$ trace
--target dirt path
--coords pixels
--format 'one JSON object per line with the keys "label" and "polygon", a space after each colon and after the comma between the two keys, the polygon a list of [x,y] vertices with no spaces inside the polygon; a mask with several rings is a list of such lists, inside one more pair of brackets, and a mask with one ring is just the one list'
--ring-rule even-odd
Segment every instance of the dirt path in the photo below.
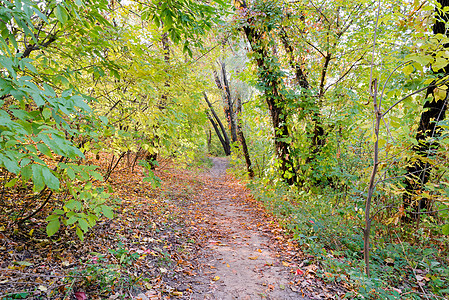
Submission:
{"label": "dirt path", "polygon": [[305,299],[299,293],[292,290],[289,285],[290,281],[288,271],[274,249],[270,248],[271,241],[263,232],[264,226],[253,212],[251,208],[245,205],[245,198],[250,196],[241,184],[229,180],[226,171],[228,164],[227,160],[223,158],[213,158],[214,167],[200,179],[205,183],[204,188],[193,197],[196,204],[196,214],[201,216],[192,221],[192,228],[206,232],[206,242],[202,253],[204,257],[200,262],[202,274],[192,278],[191,284],[193,292],[190,299]]}
{"label": "dirt path", "polygon": [[[313,257],[305,255],[280,226],[250,194],[239,181],[226,174],[227,160],[223,158],[213,158],[214,167],[208,171],[201,171],[197,168],[187,169],[167,159],[155,172],[162,182],[162,187],[155,188],[148,182],[143,181],[144,171],[139,167],[132,173],[123,163],[121,171],[111,175],[110,183],[114,191],[114,218],[101,220],[86,236],[84,242],[79,241],[72,230],[65,228],[49,239],[45,231],[45,218],[55,207],[50,206],[32,222],[16,230],[12,222],[0,223],[0,298],[10,295],[13,299],[124,299],[145,300],[178,299],[304,299],[305,294],[312,299],[336,299],[332,295],[343,294],[318,278],[317,267]],[[111,155],[104,154],[100,166],[105,170],[110,163]]]}

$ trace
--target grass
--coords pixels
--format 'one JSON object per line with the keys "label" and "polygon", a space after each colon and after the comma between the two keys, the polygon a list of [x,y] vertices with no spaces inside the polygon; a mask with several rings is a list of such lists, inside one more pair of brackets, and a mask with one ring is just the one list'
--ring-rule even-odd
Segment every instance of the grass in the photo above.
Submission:
{"label": "grass", "polygon": [[[258,200],[262,201],[269,212],[276,216],[283,226],[289,230],[306,252],[314,256],[326,274],[322,280],[339,283],[344,282],[349,289],[347,297],[353,299],[444,299],[449,296],[449,272],[446,249],[447,236],[416,234],[413,238],[410,233],[414,231],[410,224],[400,224],[396,226],[386,225],[383,219],[373,223],[372,234],[371,267],[372,276],[368,278],[364,273],[363,252],[363,225],[364,219],[363,210],[357,207],[361,199],[348,197],[344,199],[332,189],[316,190],[307,192],[287,187],[280,184],[270,184],[261,178],[252,182],[249,186]],[[426,231],[432,223],[423,221],[421,231]]]}

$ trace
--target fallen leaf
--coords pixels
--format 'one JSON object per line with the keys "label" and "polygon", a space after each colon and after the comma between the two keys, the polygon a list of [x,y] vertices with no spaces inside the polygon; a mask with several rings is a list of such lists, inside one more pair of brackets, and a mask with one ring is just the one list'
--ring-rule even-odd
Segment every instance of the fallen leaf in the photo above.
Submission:
{"label": "fallen leaf", "polygon": [[255,257],[248,257],[249,259],[254,260],[258,259],[258,256],[253,256]]}
{"label": "fallen leaf", "polygon": [[282,265],[286,267],[289,267],[289,263],[284,261],[282,261]]}
{"label": "fallen leaf", "polygon": [[215,276],[212,280],[215,281],[217,281],[221,278],[219,276]]}
{"label": "fallen leaf", "polygon": [[75,292],[74,294],[77,300],[87,300],[87,297],[85,293],[83,292]]}
{"label": "fallen leaf", "polygon": [[147,300],[149,299],[145,294],[141,293],[139,294],[135,297],[133,297],[133,299],[138,300]]}
{"label": "fallen leaf", "polygon": [[37,287],[39,288],[38,289],[41,291],[46,292],[47,291],[47,287],[46,287],[42,285],[41,285]]}
{"label": "fallen leaf", "polygon": [[298,269],[295,271],[295,275],[303,275],[304,273],[302,270]]}

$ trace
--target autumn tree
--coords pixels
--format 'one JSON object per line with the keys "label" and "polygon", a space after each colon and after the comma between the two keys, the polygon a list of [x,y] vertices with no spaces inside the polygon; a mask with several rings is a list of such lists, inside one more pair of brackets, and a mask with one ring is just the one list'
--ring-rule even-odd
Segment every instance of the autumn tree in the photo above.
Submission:
{"label": "autumn tree", "polygon": [[[438,57],[436,61],[432,68],[436,78],[427,90],[425,102],[423,106],[424,110],[421,114],[416,135],[416,143],[413,147],[414,156],[412,158],[406,168],[407,176],[405,183],[404,205],[406,208],[413,207],[412,214],[419,213],[420,210],[425,209],[429,210],[431,207],[430,199],[420,195],[428,182],[433,168],[433,158],[437,152],[439,145],[439,138],[443,129],[438,124],[445,119],[448,97],[446,81],[449,73],[449,66],[446,60],[442,64],[438,64]],[[449,19],[449,1],[445,0],[438,0],[435,10],[436,20],[432,28],[434,36],[441,41],[434,50],[434,54],[446,50],[449,46],[447,42],[442,41],[447,38],[447,26]]]}

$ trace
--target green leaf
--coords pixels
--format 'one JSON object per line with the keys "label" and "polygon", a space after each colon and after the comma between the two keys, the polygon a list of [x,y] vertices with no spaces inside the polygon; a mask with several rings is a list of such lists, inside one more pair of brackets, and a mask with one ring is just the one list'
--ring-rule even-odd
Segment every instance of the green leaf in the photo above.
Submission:
{"label": "green leaf", "polygon": [[62,5],[58,5],[56,8],[55,15],[56,13],[56,18],[63,24],[67,23],[68,19],[68,15],[66,10]]}
{"label": "green leaf", "polygon": [[99,116],[100,119],[104,125],[107,125],[108,123],[108,118],[104,116]]}
{"label": "green leaf", "polygon": [[75,223],[78,219],[78,217],[74,215],[72,216],[66,221],[67,225],[71,225]]}
{"label": "green leaf", "polygon": [[45,183],[50,189],[57,190],[59,189],[59,185],[60,183],[57,177],[51,172],[49,168],[44,167],[42,170],[42,173],[44,180]]}
{"label": "green leaf", "polygon": [[5,157],[1,160],[3,160],[3,164],[9,172],[16,174],[17,174],[21,171],[20,170],[19,166],[17,162],[10,159],[6,157]]}
{"label": "green leaf", "polygon": [[73,200],[68,201],[65,206],[66,206],[67,209],[71,210],[75,210],[75,209],[79,210],[83,207],[82,206],[81,202],[71,199]]}
{"label": "green leaf", "polygon": [[46,219],[47,223],[48,222],[59,219],[60,216],[56,214],[51,214],[53,215],[49,215]]}
{"label": "green leaf", "polygon": [[33,264],[27,261],[18,261],[14,263],[21,266],[32,266]]}
{"label": "green leaf", "polygon": [[18,180],[18,178],[15,178],[11,180],[7,183],[5,185],[6,188],[9,188],[14,186]]}
{"label": "green leaf", "polygon": [[82,230],[78,227],[76,229],[76,233],[80,240],[83,241],[84,239],[84,234]]}
{"label": "green leaf", "polygon": [[99,172],[91,171],[90,174],[95,180],[103,181],[103,177]]}
{"label": "green leaf", "polygon": [[406,57],[406,58],[414,61],[424,66],[425,66],[430,63],[433,62],[434,58],[430,55],[423,55],[413,54]]}
{"label": "green leaf", "polygon": [[89,227],[89,225],[85,219],[79,218],[78,220],[78,224],[81,229],[85,232],[87,232]]}
{"label": "green leaf", "polygon": [[436,72],[439,70],[444,68],[448,63],[447,59],[443,58],[437,57],[435,61],[432,65],[432,69]]}
{"label": "green leaf", "polygon": [[8,141],[5,143],[5,148],[10,148],[18,143],[16,140],[12,140],[12,139]]}
{"label": "green leaf", "polygon": [[49,157],[53,157],[51,150],[49,149],[47,145],[40,143],[41,144],[37,144],[37,147],[40,152],[45,155]]}
{"label": "green leaf", "polygon": [[21,174],[24,181],[28,181],[32,176],[32,169],[30,165],[28,165],[24,167],[23,166],[20,172],[20,174]]}
{"label": "green leaf", "polygon": [[57,219],[55,219],[49,222],[46,228],[47,235],[50,237],[56,233],[59,230],[60,226],[59,218]]}
{"label": "green leaf", "polygon": [[444,224],[446,225],[442,226],[442,233],[445,235],[449,235],[449,224]]}
{"label": "green leaf", "polygon": [[67,174],[71,180],[74,180],[76,175],[73,169],[71,168],[67,168],[66,171]]}
{"label": "green leaf", "polygon": [[113,212],[112,208],[106,205],[103,205],[101,206],[102,212],[107,218],[112,219],[114,215]]}
{"label": "green leaf", "polygon": [[43,109],[42,114],[45,120],[47,120],[51,117],[52,113],[50,109],[46,107],[46,108]]}
{"label": "green leaf", "polygon": [[414,71],[414,67],[412,65],[408,65],[403,68],[403,72],[405,75],[409,75]]}
{"label": "green leaf", "polygon": [[42,20],[48,24],[49,23],[47,18],[45,14],[43,14],[40,10],[35,7],[31,6],[31,10],[32,8],[33,10]]}
{"label": "green leaf", "polygon": [[93,214],[89,214],[87,217],[87,220],[91,228],[92,227],[96,224],[96,222],[98,219],[98,217],[97,216]]}

